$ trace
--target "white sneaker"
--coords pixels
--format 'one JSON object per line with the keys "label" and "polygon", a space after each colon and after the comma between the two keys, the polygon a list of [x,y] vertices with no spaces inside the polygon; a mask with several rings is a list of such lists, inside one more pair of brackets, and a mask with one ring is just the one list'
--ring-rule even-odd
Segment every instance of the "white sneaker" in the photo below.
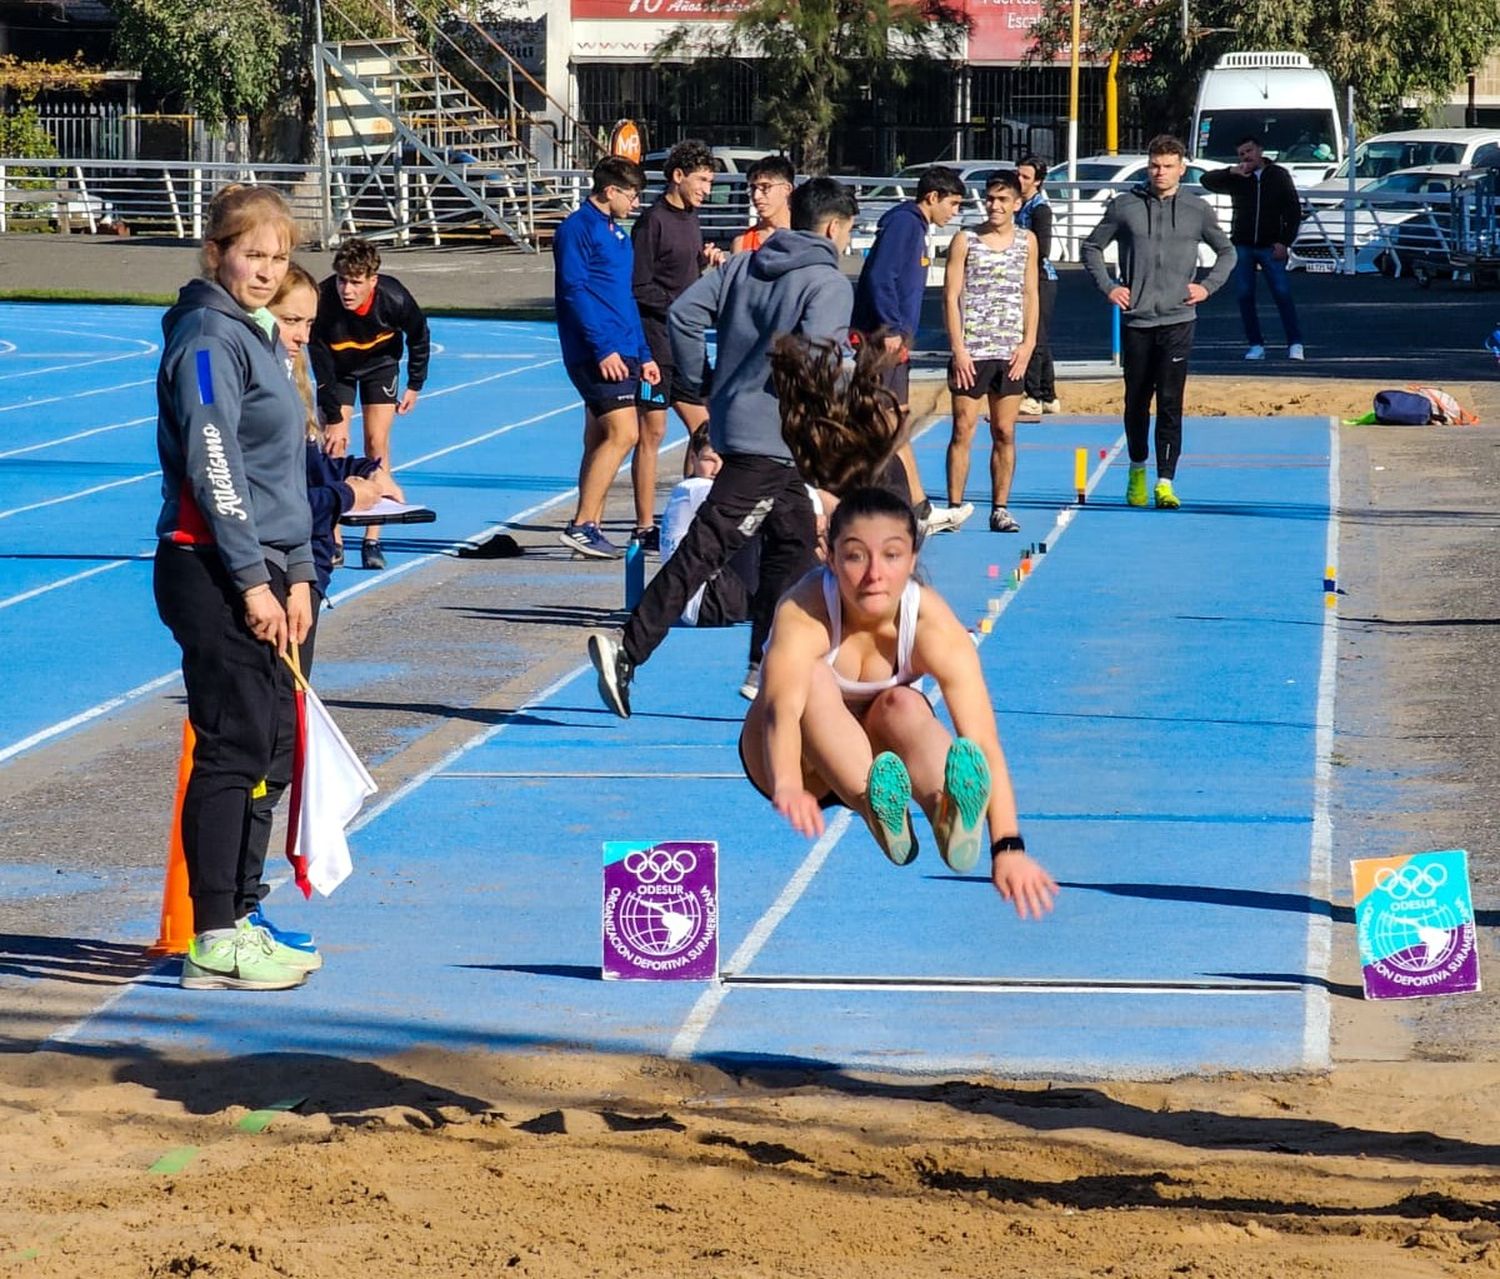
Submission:
{"label": "white sneaker", "polygon": [[1288,359],[1295,361],[1301,361],[1305,360],[1305,353],[1303,343],[1291,343],[1288,349]]}
{"label": "white sneaker", "polygon": [[1249,347],[1244,357],[1247,361],[1253,361],[1264,360],[1266,357],[1266,348],[1262,345],[1256,344]]}
{"label": "white sneaker", "polygon": [[975,508],[972,503],[964,502],[956,506],[934,507],[924,525],[924,530],[927,535],[957,531],[973,513]]}
{"label": "white sneaker", "polygon": [[1043,413],[1051,415],[1060,414],[1063,410],[1059,399],[1054,398],[1048,401],[1042,402],[1042,407]]}
{"label": "white sneaker", "polygon": [[743,681],[738,691],[741,697],[753,702],[758,694],[760,682],[760,663],[751,663],[748,667]]}
{"label": "white sneaker", "polygon": [[1041,416],[1045,408],[1041,402],[1029,396],[1022,396],[1019,407],[1019,414],[1026,416]]}

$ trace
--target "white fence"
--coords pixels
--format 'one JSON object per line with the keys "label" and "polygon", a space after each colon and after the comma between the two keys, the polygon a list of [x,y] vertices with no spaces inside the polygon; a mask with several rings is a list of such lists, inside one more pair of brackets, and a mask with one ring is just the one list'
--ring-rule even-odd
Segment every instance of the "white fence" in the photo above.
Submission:
{"label": "white fence", "polygon": [[[0,159],[0,232],[27,229],[107,231],[124,226],[132,232],[192,240],[201,238],[206,208],[215,191],[230,181],[273,185],[287,197],[300,221],[315,235],[326,217],[320,170],[316,166]],[[1380,272],[1395,275],[1453,269],[1453,257],[1470,242],[1500,245],[1493,178],[1477,189],[1490,195],[1475,203],[1469,184],[1460,182],[1457,197],[1437,188],[1404,194],[1358,193],[1350,200],[1336,192],[1310,192],[1306,219],[1291,250],[1290,268],[1322,272]],[[369,165],[343,163],[331,169],[332,238],[400,227],[397,243],[440,242],[466,236],[492,241],[488,229],[475,218],[472,204],[444,182],[444,175],[419,163],[396,164],[377,172]],[[1098,222],[1119,184],[1047,184],[1053,211],[1053,259],[1060,262],[1078,261],[1081,242]],[[724,243],[753,220],[743,175],[720,175],[700,215],[707,237]],[[914,191],[914,179],[846,177],[862,201],[855,248],[868,248],[880,213]],[[581,203],[590,188],[587,172],[547,169],[535,177],[553,221]],[[973,188],[958,219],[931,237],[932,258],[937,265],[958,228],[983,221],[982,192]],[[454,163],[463,180],[480,193],[503,188],[513,205],[516,200],[514,176]],[[1227,224],[1228,199],[1209,195]],[[660,189],[659,177],[647,188],[647,203]],[[535,233],[546,234],[539,216],[530,223]]]}

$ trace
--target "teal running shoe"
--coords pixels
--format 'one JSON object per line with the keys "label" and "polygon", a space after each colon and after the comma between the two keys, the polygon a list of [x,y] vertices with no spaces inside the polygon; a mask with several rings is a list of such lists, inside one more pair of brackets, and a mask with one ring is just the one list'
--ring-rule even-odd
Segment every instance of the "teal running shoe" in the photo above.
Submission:
{"label": "teal running shoe", "polygon": [[980,747],[970,739],[958,738],[950,746],[945,762],[943,790],[935,830],[940,854],[950,869],[961,874],[971,870],[977,862],[983,841],[986,813],[991,791],[991,776],[988,763]]}
{"label": "teal running shoe", "polygon": [[918,848],[910,820],[911,782],[904,762],[894,753],[884,751],[874,759],[867,779],[867,798],[872,832],[885,855],[897,866],[907,865],[917,856]]}

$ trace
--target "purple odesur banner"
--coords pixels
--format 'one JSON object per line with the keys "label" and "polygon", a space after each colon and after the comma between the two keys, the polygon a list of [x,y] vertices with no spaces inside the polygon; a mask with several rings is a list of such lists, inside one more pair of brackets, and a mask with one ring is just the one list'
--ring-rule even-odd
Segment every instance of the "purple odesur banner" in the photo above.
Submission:
{"label": "purple odesur banner", "polygon": [[1357,932],[1366,999],[1389,999],[1467,993],[1481,989],[1472,898],[1465,850],[1445,850],[1385,858],[1358,859],[1351,862]]}
{"label": "purple odesur banner", "polygon": [[716,980],[718,973],[718,921],[717,844],[707,841],[608,841],[603,846],[603,976],[605,980],[696,981]]}

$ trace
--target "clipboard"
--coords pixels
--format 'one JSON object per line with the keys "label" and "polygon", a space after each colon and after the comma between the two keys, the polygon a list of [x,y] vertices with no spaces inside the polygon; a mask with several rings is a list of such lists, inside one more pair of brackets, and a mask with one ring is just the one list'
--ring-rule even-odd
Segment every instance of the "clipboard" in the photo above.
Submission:
{"label": "clipboard", "polygon": [[358,527],[391,524],[408,524],[429,523],[435,521],[436,515],[432,509],[421,505],[398,502],[388,498],[382,498],[365,510],[348,512],[339,518],[339,525]]}

